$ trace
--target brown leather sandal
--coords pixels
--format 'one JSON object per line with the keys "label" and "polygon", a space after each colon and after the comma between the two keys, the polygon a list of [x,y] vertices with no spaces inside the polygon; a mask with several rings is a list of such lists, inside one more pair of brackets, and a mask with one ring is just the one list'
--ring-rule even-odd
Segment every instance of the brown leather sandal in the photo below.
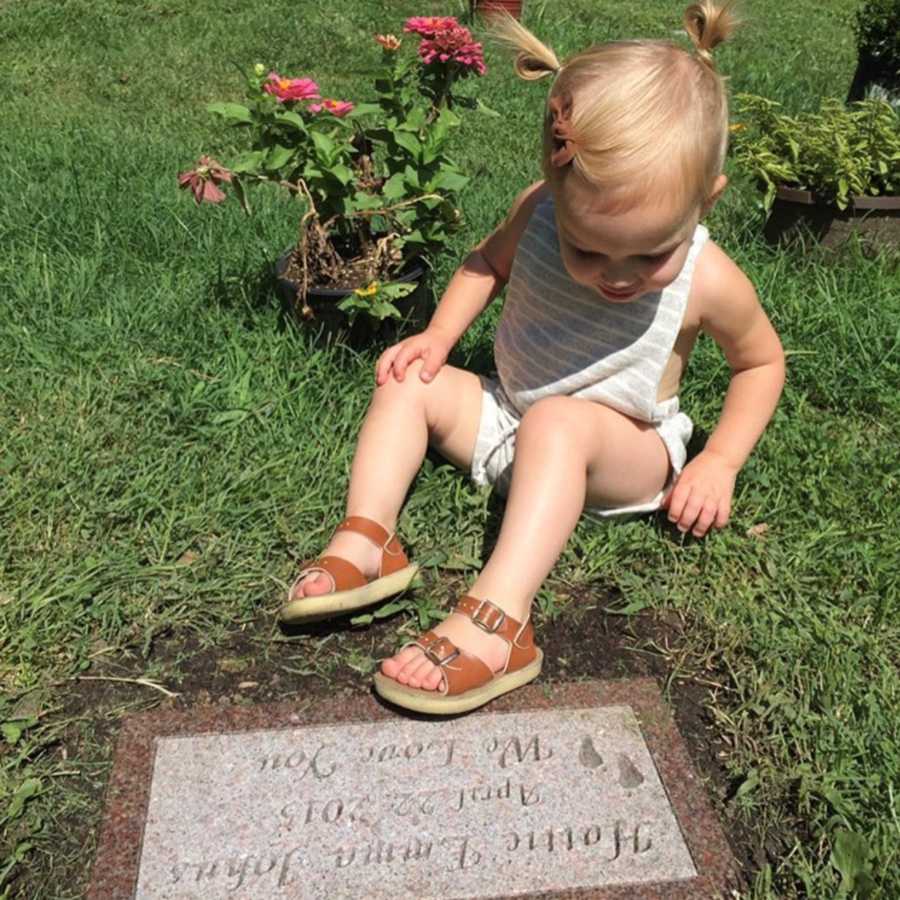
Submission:
{"label": "brown leather sandal", "polygon": [[[336,531],[347,530],[362,535],[383,550],[377,578],[368,580],[355,565],[344,559],[334,556],[324,556],[304,565],[288,592],[287,600],[280,610],[279,618],[284,623],[310,622],[350,612],[376,603],[408,588],[418,570],[418,565],[410,564],[395,534],[389,532],[373,520],[359,516],[350,516],[338,525]],[[332,592],[321,595],[292,598],[293,590],[304,577],[316,573],[326,574],[332,580]]]}
{"label": "brown leather sandal", "polygon": [[431,630],[403,647],[416,646],[423,650],[425,656],[441,670],[442,682],[438,691],[409,687],[379,672],[374,675],[375,690],[383,698],[397,705],[414,711],[435,714],[452,714],[470,711],[533,680],[540,674],[543,657],[542,651],[534,645],[532,622],[519,623],[490,601],[464,596],[452,611],[467,616],[478,627],[505,640],[509,646],[505,664],[496,674],[480,659],[458,648],[447,637],[439,637]]}

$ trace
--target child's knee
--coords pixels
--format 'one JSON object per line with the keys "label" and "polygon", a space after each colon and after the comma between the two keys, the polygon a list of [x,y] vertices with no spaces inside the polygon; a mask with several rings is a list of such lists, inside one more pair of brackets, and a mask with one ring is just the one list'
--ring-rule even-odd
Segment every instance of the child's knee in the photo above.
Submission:
{"label": "child's knee", "polygon": [[569,441],[577,437],[583,429],[583,410],[579,409],[582,402],[574,398],[562,396],[554,396],[539,400],[526,410],[519,427],[517,440],[539,439],[543,441],[552,440],[562,440]]}
{"label": "child's knee", "polygon": [[373,401],[392,403],[408,404],[421,402],[425,391],[429,385],[420,378],[422,366],[421,360],[414,360],[406,369],[402,380],[398,379],[392,371],[384,384],[376,387],[373,397]]}

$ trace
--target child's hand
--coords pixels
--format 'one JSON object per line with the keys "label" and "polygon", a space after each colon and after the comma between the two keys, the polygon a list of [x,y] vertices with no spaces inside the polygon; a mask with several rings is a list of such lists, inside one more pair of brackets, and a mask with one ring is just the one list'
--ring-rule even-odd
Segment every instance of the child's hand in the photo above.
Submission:
{"label": "child's hand", "polygon": [[380,386],[386,383],[392,374],[397,381],[403,381],[408,365],[416,359],[423,359],[423,364],[420,371],[421,381],[430,382],[444,364],[454,343],[439,330],[430,328],[422,332],[412,336],[388,348],[381,356],[376,364],[376,384]]}
{"label": "child's hand", "polygon": [[684,468],[673,487],[662,502],[662,507],[668,509],[668,518],[682,532],[690,531],[697,538],[704,536],[712,525],[720,529],[728,522],[737,469],[716,453],[703,451]]}

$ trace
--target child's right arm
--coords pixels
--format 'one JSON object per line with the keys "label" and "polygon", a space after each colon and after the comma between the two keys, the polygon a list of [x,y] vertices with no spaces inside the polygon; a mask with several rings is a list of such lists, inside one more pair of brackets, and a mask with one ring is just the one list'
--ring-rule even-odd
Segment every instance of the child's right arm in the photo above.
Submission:
{"label": "child's right arm", "polygon": [[500,292],[508,281],[518,241],[544,189],[544,182],[537,182],[522,192],[515,200],[504,222],[474,248],[451,279],[426,330],[392,346],[383,353],[376,364],[376,383],[382,386],[392,375],[399,381],[403,380],[408,365],[416,359],[424,360],[419,374],[423,381],[430,381],[444,364],[451,349],[470,325]]}

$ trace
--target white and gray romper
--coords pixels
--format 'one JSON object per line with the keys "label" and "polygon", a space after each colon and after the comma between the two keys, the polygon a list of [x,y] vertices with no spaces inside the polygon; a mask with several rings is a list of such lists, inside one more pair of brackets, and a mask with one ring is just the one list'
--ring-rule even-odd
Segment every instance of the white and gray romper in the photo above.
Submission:
{"label": "white and gray romper", "polygon": [[[669,452],[673,477],[682,471],[693,426],[689,417],[680,410],[677,396],[658,402],[659,386],[683,322],[696,261],[709,233],[703,225],[697,225],[685,264],[676,279],[662,291],[645,294],[630,302],[618,304],[603,301],[595,290],[572,281],[561,258],[552,197],[537,204],[516,251],[494,348],[499,380],[484,378],[481,418],[472,466],[472,477],[478,485],[494,484],[503,494],[508,490],[515,450],[516,430],[526,410],[540,398],[565,395],[602,403],[640,421],[653,424]],[[623,508],[590,510],[603,516],[645,512],[659,508],[663,492],[648,503]]]}

